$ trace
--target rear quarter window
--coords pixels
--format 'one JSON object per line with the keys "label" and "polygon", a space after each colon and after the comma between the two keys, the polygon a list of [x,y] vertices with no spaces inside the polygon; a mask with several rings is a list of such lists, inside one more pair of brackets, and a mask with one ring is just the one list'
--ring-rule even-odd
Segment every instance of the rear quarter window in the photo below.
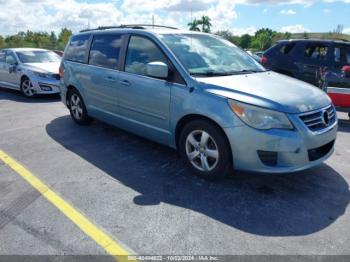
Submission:
{"label": "rear quarter window", "polygon": [[350,64],[350,45],[348,46],[336,46],[334,50],[334,61],[338,63],[343,63]]}
{"label": "rear quarter window", "polygon": [[283,44],[279,43],[275,43],[274,45],[264,52],[264,55],[278,55],[279,53],[279,51]]}
{"label": "rear quarter window", "polygon": [[87,53],[89,43],[90,35],[91,34],[85,34],[81,35],[77,35],[72,37],[67,48],[65,52],[65,59],[71,61],[75,62],[84,63],[87,61],[87,57],[88,51]]}
{"label": "rear quarter window", "polygon": [[283,44],[280,49],[279,51],[284,55],[286,55],[290,53],[293,49],[295,47],[295,43],[290,43],[286,44]]}

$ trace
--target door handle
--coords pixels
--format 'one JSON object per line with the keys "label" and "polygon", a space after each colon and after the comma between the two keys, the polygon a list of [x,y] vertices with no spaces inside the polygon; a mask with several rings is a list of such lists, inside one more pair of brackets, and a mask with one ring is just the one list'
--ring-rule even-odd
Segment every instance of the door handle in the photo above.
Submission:
{"label": "door handle", "polygon": [[115,78],[111,76],[107,76],[106,79],[106,80],[111,82],[115,82],[117,80]]}
{"label": "door handle", "polygon": [[130,86],[131,85],[129,81],[127,80],[120,80],[119,83],[125,86]]}

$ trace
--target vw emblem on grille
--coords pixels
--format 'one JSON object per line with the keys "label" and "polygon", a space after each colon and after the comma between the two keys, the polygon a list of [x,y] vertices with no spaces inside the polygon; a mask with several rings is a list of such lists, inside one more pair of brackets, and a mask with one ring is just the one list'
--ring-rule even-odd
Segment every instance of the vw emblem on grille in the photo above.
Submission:
{"label": "vw emblem on grille", "polygon": [[323,123],[325,126],[329,126],[330,122],[330,118],[329,114],[327,110],[326,109],[323,113],[322,119]]}

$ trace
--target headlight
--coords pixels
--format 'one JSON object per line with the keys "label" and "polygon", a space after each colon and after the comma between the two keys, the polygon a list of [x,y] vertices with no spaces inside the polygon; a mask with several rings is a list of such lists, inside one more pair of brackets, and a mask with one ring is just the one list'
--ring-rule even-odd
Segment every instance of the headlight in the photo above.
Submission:
{"label": "headlight", "polygon": [[228,100],[229,105],[234,113],[245,123],[253,128],[265,130],[272,129],[293,129],[293,126],[286,115],[283,113],[258,107],[243,103],[232,100]]}
{"label": "headlight", "polygon": [[44,78],[54,78],[53,75],[53,74],[48,73],[36,72],[32,72],[39,77]]}

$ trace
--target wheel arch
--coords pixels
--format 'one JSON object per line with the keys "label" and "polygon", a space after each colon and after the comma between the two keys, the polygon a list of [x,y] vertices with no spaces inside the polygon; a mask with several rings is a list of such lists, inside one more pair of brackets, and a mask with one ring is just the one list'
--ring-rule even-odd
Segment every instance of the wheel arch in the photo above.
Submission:
{"label": "wheel arch", "polygon": [[[179,150],[179,144],[180,136],[181,132],[186,125],[187,124],[192,121],[197,120],[203,120],[208,122],[212,124],[218,128],[224,135],[224,137],[229,145],[230,145],[227,135],[222,127],[214,120],[206,116],[198,114],[190,114],[183,116],[177,123],[177,124],[175,128],[175,145],[177,150]],[[232,158],[232,151],[231,146],[229,146],[231,155],[231,160]]]}
{"label": "wheel arch", "polygon": [[80,93],[78,89],[73,85],[69,85],[67,86],[66,99],[66,104],[69,109],[70,107],[69,99],[70,97],[70,93],[74,90]]}
{"label": "wheel arch", "polygon": [[23,74],[20,79],[20,83],[22,86],[22,84],[25,79],[29,79],[30,81],[30,78],[25,74]]}

